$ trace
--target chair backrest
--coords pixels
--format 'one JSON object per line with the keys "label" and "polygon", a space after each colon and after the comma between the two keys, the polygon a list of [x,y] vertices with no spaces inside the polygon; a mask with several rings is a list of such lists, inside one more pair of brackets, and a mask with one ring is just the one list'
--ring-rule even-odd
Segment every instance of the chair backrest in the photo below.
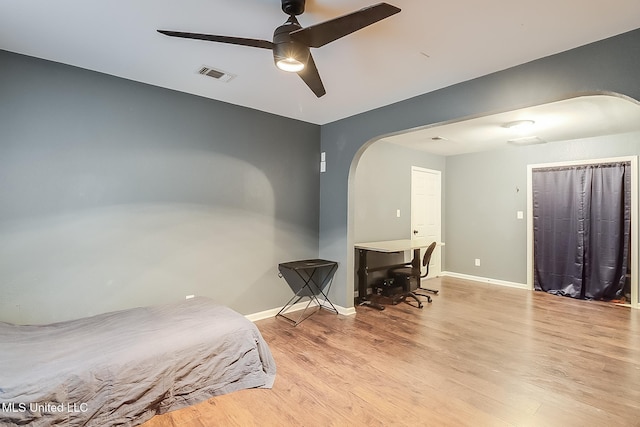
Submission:
{"label": "chair backrest", "polygon": [[428,273],[428,266],[430,262],[431,257],[436,246],[436,242],[434,240],[429,246],[426,250],[423,259],[422,265],[427,267],[427,275]]}

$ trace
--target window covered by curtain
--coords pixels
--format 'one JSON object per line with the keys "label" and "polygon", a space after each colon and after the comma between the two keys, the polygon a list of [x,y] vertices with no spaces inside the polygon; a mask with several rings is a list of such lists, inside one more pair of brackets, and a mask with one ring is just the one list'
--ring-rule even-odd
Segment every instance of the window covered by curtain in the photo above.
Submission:
{"label": "window covered by curtain", "polygon": [[534,289],[581,299],[620,299],[623,295],[628,264],[631,216],[630,162],[611,163],[536,169],[532,171],[533,187],[534,265]]}

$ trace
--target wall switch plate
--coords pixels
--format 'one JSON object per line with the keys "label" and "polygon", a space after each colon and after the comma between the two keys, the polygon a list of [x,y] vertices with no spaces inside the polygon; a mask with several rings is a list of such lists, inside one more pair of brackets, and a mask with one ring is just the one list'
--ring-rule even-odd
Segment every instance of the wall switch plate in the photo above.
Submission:
{"label": "wall switch plate", "polygon": [[191,299],[195,297],[195,295],[186,295],[185,299],[187,299],[185,300]]}
{"label": "wall switch plate", "polygon": [[480,259],[475,259],[475,266],[480,266]]}
{"label": "wall switch plate", "polygon": [[401,214],[400,209],[397,209],[396,212],[396,217],[400,218]]}
{"label": "wall switch plate", "polygon": [[523,211],[517,211],[517,219],[523,219],[524,217]]}

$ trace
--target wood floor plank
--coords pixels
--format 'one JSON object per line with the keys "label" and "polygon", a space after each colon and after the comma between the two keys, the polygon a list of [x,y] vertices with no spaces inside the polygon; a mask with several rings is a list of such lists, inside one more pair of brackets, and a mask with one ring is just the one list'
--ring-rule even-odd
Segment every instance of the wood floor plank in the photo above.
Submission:
{"label": "wood floor plank", "polygon": [[406,304],[390,305],[383,311],[358,306],[356,316],[341,316],[321,310],[295,327],[281,319],[273,318],[255,322],[273,352],[278,371],[273,390],[245,390],[214,398],[194,406],[154,417],[144,427],[257,426],[557,426],[567,427],[591,425],[640,426],[640,313],[636,310],[600,302],[582,301],[542,293],[451,278],[429,279],[429,287],[441,290],[422,310]]}

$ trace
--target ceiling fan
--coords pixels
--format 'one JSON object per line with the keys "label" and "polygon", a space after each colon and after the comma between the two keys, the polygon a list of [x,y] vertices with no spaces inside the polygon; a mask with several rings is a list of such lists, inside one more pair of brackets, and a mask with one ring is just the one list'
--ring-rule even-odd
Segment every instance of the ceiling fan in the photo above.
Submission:
{"label": "ceiling fan", "polygon": [[281,70],[297,73],[318,98],[323,96],[326,92],[318,71],[310,52],[311,47],[318,48],[397,13],[402,10],[387,3],[379,3],[339,17],[305,28],[300,25],[296,17],[304,12],[305,0],[281,0],[283,12],[289,16],[286,22],[275,29],[272,42],[265,40],[193,33],[162,30],[157,31],[168,36],[233,44],[273,50],[274,62]]}

